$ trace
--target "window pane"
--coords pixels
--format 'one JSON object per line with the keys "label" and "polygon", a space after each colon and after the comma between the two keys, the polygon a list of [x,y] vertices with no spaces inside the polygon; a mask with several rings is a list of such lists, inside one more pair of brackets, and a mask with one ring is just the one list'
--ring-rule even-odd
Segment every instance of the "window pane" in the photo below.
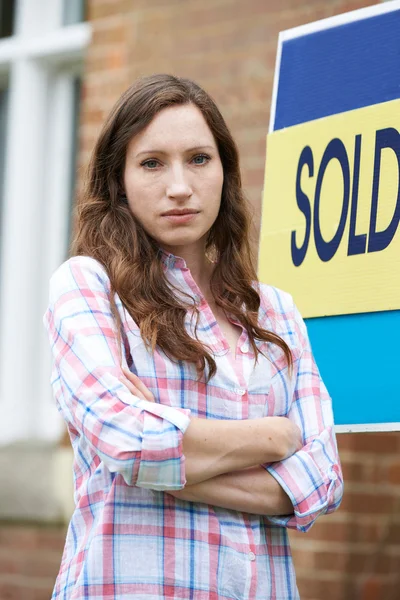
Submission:
{"label": "window pane", "polygon": [[78,23],[86,20],[87,0],[64,0],[63,15],[63,25],[69,25]]}
{"label": "window pane", "polygon": [[77,169],[78,150],[79,148],[78,142],[79,136],[79,121],[81,97],[81,90],[82,82],[80,77],[76,77],[74,80],[74,101],[73,124],[73,139],[71,147],[71,163],[69,192],[71,200],[71,212],[69,220],[69,226],[68,237],[69,243],[71,242],[73,221],[73,209],[75,204]]}
{"label": "window pane", "polygon": [[[6,130],[7,116],[8,96],[8,92],[6,88],[0,88],[0,242],[1,242],[2,232],[2,224],[3,204],[4,182],[5,151],[6,149]],[[1,243],[0,244],[1,249]]]}
{"label": "window pane", "polygon": [[6,134],[6,126],[7,118],[6,120],[7,107],[8,101],[7,103],[8,96],[7,89],[0,89],[0,229],[1,227],[1,210],[3,194],[4,168],[5,156]]}
{"label": "window pane", "polygon": [[15,4],[15,0],[0,0],[0,38],[7,37],[13,35],[14,25]]}

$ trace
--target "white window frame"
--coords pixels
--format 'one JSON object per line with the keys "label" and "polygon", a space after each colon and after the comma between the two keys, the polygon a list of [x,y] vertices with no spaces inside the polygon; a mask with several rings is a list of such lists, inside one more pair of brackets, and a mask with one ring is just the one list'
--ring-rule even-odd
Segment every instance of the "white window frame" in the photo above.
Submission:
{"label": "white window frame", "polygon": [[62,26],[64,0],[16,0],[15,35],[0,40],[0,76],[9,74],[9,94],[5,156],[0,259],[0,446],[25,440],[57,441],[64,427],[56,409],[50,386],[50,352],[48,339],[41,319],[47,306],[49,277],[65,259],[69,243],[68,235],[71,206],[70,190],[71,156],[73,145],[74,78],[81,73],[84,57],[91,38],[91,28],[88,22]]}

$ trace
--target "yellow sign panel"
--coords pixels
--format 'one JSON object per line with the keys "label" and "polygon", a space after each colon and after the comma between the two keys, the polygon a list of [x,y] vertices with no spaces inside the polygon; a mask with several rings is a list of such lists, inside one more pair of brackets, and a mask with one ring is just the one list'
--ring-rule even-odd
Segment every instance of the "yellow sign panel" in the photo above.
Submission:
{"label": "yellow sign panel", "polygon": [[273,132],[267,136],[267,154],[259,262],[259,276],[260,280],[293,293],[304,317],[357,313],[400,309],[400,99],[347,112]]}

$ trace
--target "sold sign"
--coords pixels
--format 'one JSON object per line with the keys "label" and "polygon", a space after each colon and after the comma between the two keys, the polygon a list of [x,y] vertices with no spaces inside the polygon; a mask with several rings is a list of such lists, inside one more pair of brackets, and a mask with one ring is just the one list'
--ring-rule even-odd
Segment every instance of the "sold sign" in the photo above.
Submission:
{"label": "sold sign", "polygon": [[276,286],[293,292],[304,317],[400,309],[400,99],[328,117],[274,132],[268,135],[265,194],[260,261],[260,276]]}
{"label": "sold sign", "polygon": [[267,148],[259,259],[259,277],[261,281],[290,292],[305,319],[317,364],[332,398],[337,431],[375,431],[400,430],[400,188],[400,1],[392,1],[280,33]]}
{"label": "sold sign", "polygon": [[[300,182],[303,166],[307,166],[311,177],[314,171],[314,162],[312,150],[308,145],[303,150],[300,157],[296,177],[296,198],[299,209],[303,212],[306,219],[306,233],[304,243],[298,249],[295,239],[295,232],[292,232],[291,247],[292,261],[295,266],[300,266],[304,260],[308,247],[312,222],[314,226],[314,236],[316,249],[320,259],[325,262],[331,260],[337,251],[342,239],[349,211],[351,193],[351,211],[347,255],[352,256],[363,253],[381,251],[387,248],[394,239],[400,219],[400,185],[397,186],[397,199],[394,214],[388,226],[382,231],[377,231],[378,197],[381,168],[381,157],[383,148],[390,148],[395,152],[397,163],[397,172],[395,176],[399,183],[400,161],[400,133],[391,126],[377,131],[375,140],[374,165],[368,243],[367,251],[367,234],[356,234],[357,212],[359,189],[360,163],[362,135],[358,133],[355,137],[352,193],[351,191],[351,177],[349,159],[346,148],[340,138],[335,138],[331,140],[324,151],[317,177],[314,204],[314,219],[312,220],[311,209],[309,200],[302,190]],[[343,192],[342,207],[338,227],[332,239],[328,241],[323,240],[320,224],[321,200],[321,191],[327,168],[333,159],[338,160],[341,170],[341,175],[343,179]],[[386,205],[381,207],[381,214],[387,207]]]}

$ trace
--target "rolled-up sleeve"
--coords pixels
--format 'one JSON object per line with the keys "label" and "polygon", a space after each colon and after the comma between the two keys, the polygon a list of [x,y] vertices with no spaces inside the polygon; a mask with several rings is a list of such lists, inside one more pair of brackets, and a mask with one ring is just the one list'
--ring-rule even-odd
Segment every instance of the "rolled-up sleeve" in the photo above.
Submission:
{"label": "rolled-up sleeve", "polygon": [[[67,424],[106,466],[112,472],[121,474],[127,484],[157,490],[182,489],[186,482],[182,438],[190,422],[190,410],[170,407],[138,398],[118,379],[122,375],[116,331],[117,326],[110,307],[110,281],[103,267],[93,258],[80,256],[69,259],[54,273],[50,281],[49,304],[43,319],[50,341],[53,359],[52,384],[57,405]],[[122,347],[122,362],[127,367],[125,353]]]}
{"label": "rolled-up sleeve", "polygon": [[335,434],[331,399],[321,377],[313,356],[305,324],[297,308],[294,306],[295,327],[302,347],[300,356],[296,362],[297,373],[292,401],[288,416],[292,420],[299,426],[302,432],[304,445],[302,449],[283,461],[263,465],[270,474],[278,481],[289,497],[295,510],[291,516],[273,516],[268,519],[278,525],[306,532],[320,515],[332,512],[338,508],[343,494],[343,481]]}

